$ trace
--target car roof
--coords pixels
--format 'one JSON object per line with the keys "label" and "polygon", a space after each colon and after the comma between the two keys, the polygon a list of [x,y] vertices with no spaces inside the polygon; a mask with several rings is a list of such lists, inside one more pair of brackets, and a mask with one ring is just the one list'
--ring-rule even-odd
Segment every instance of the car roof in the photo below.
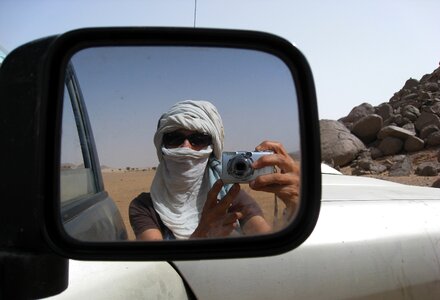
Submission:
{"label": "car roof", "polygon": [[321,163],[321,173],[324,174],[337,174],[342,175],[342,173],[333,168],[328,165],[324,163]]}

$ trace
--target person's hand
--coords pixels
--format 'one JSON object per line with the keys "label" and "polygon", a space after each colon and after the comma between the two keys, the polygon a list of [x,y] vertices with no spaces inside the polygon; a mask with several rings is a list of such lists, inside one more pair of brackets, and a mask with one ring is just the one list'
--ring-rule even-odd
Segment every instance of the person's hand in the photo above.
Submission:
{"label": "person's hand", "polygon": [[235,183],[222,200],[218,200],[217,196],[223,185],[223,181],[219,180],[216,182],[208,193],[206,202],[203,209],[199,225],[191,236],[191,238],[216,237],[222,237],[229,236],[233,230],[237,227],[237,220],[244,216],[239,212],[235,212],[231,213],[227,211],[240,190],[240,186]]}
{"label": "person's hand", "polygon": [[296,211],[298,205],[300,176],[299,166],[287,152],[281,143],[269,141],[264,141],[254,149],[257,151],[266,151],[271,150],[275,154],[263,156],[253,163],[252,167],[258,169],[269,166],[277,167],[278,172],[259,176],[254,180],[249,183],[250,188],[257,191],[263,191],[273,193],[284,202],[286,206],[287,218],[290,219]]}

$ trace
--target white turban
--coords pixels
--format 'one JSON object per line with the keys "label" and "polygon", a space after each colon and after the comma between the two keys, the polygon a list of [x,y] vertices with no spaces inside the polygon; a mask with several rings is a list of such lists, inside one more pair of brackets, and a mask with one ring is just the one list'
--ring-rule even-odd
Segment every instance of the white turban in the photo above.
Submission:
{"label": "white turban", "polygon": [[[154,207],[163,222],[173,233],[177,239],[188,239],[199,224],[201,214],[206,200],[207,194],[213,184],[219,177],[220,172],[216,169],[220,162],[215,163],[215,159],[210,159],[211,153],[214,153],[215,158],[220,159],[223,147],[224,131],[221,118],[217,110],[210,102],[187,100],[175,104],[169,111],[161,116],[155,136],[154,141],[160,163],[157,169],[150,191]],[[188,148],[179,148],[167,149],[162,146],[162,140],[163,134],[177,130],[182,129],[209,133],[212,138],[212,145],[199,151]],[[219,193],[224,195],[226,191]]]}
{"label": "white turban", "polygon": [[158,127],[154,137],[154,142],[159,160],[160,162],[162,159],[162,140],[163,134],[174,131],[178,129],[183,129],[201,132],[205,132],[211,135],[213,143],[213,149],[214,155],[219,161],[221,158],[221,154],[223,149],[224,135],[224,129],[221,117],[214,105],[207,101],[202,101],[186,100],[177,103],[171,107],[169,111],[161,116],[158,123]]}

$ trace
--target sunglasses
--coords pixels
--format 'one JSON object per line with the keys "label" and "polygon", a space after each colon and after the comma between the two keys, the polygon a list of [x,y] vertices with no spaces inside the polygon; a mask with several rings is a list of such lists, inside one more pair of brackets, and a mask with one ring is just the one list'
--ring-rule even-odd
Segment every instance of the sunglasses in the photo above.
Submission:
{"label": "sunglasses", "polygon": [[178,147],[183,144],[184,140],[188,140],[191,145],[195,147],[206,147],[212,143],[212,137],[207,133],[195,133],[187,135],[181,132],[175,131],[173,132],[167,133],[163,135],[163,145],[167,148],[174,148]]}

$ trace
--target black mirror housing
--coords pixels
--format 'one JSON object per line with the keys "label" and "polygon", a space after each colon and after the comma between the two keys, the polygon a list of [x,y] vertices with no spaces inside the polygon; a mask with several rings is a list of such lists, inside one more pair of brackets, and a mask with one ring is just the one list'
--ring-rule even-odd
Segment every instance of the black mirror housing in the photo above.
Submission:
{"label": "black mirror housing", "polygon": [[[3,180],[0,190],[3,198],[0,216],[3,225],[0,234],[0,251],[7,253],[39,253],[84,260],[191,260],[263,256],[279,254],[291,250],[304,242],[314,229],[319,215],[321,190],[319,125],[315,89],[311,70],[303,54],[288,41],[270,34],[248,31],[174,28],[93,28],[73,31],[65,34],[40,40],[24,45],[9,54],[0,69],[0,119],[3,123],[0,128],[3,144],[0,150],[4,169],[11,173]],[[297,92],[301,143],[301,205],[294,221],[283,230],[271,234],[227,239],[211,239],[139,243],[116,242],[106,243],[78,241],[65,234],[60,216],[59,185],[62,98],[65,73],[69,60],[75,52],[90,47],[117,46],[134,46],[138,45],[179,46],[196,46],[250,49],[270,53],[283,61],[290,71]]]}

